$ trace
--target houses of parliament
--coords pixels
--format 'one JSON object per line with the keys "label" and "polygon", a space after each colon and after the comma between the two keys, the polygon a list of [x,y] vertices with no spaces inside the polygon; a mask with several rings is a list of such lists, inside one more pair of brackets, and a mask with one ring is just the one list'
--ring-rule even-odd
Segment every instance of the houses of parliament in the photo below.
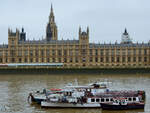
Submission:
{"label": "houses of parliament", "polygon": [[129,67],[133,68],[142,67],[146,68],[150,68],[150,44],[149,42],[145,43],[133,43],[126,29],[122,35],[122,41],[119,43],[115,43],[111,44],[111,43],[106,44],[92,43],[89,42],[89,34],[90,32],[88,26],[86,30],[87,31],[83,31],[80,26],[79,29],[78,40],[58,40],[58,33],[57,26],[55,22],[55,18],[52,6],[51,5],[51,10],[48,23],[47,22],[46,31],[46,36],[44,39],[40,40],[26,40],[26,34],[23,27],[21,31],[20,32],[17,28],[15,32],[14,32],[10,29],[8,29],[8,44],[1,44],[0,47],[0,64],[55,64],[62,64],[63,69],[64,68],[114,68],[118,67],[123,68],[129,68]]}

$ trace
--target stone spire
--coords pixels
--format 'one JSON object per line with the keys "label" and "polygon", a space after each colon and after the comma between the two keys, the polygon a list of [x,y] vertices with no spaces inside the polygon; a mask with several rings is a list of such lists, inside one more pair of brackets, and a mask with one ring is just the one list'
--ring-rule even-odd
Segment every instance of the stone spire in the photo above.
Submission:
{"label": "stone spire", "polygon": [[128,35],[127,29],[125,27],[125,30],[123,34],[126,35]]}
{"label": "stone spire", "polygon": [[51,2],[51,11],[53,14],[53,7]]}
{"label": "stone spire", "polygon": [[51,10],[49,18],[50,23],[51,22],[55,22],[54,12],[53,11],[53,7],[51,3]]}
{"label": "stone spire", "polygon": [[81,34],[81,26],[79,26],[79,37]]}
{"label": "stone spire", "polygon": [[87,33],[89,37],[89,25],[87,28]]}

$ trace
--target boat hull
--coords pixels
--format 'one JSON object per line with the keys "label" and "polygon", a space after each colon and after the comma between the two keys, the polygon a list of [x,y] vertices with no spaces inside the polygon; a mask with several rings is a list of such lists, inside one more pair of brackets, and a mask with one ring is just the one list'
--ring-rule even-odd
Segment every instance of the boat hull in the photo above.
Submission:
{"label": "boat hull", "polygon": [[76,103],[55,103],[43,101],[41,103],[41,107],[52,108],[99,108],[100,106],[100,104],[98,103],[92,104],[88,103],[90,104],[86,103],[82,104]]}
{"label": "boat hull", "polygon": [[134,109],[144,109],[144,106],[146,105],[142,104],[135,104],[121,105],[112,105],[104,103],[101,103],[101,108],[107,110],[121,110]]}
{"label": "boat hull", "polygon": [[46,99],[42,99],[34,98],[34,101],[32,101],[37,103],[38,104],[42,104],[40,103]]}
{"label": "boat hull", "polygon": [[32,103],[33,102],[38,103],[36,104],[41,104],[41,102],[46,100],[46,96],[43,94],[39,95],[35,95],[29,94],[28,98],[28,102]]}

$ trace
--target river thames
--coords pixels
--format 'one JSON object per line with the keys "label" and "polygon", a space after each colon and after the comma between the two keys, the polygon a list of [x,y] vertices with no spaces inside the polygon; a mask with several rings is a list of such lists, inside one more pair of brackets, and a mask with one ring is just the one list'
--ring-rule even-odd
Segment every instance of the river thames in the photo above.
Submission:
{"label": "river thames", "polygon": [[[23,75],[20,74],[16,75],[0,75],[0,113],[150,113],[150,74],[138,74],[132,75],[134,74],[115,75],[91,74],[86,75],[82,74],[82,75],[78,74],[78,75],[75,74],[71,75],[69,74],[65,75],[58,74],[60,75]],[[95,109],[49,109],[41,108],[39,105],[33,104],[28,103],[27,98],[29,93],[34,91],[41,90],[45,88],[47,89],[54,88],[61,88],[65,86],[66,84],[71,83],[69,82],[74,83],[74,82],[76,78],[79,84],[80,85],[84,85],[97,81],[108,81],[113,83],[108,86],[112,89],[121,90],[145,90],[146,92],[146,100],[145,109],[143,110],[131,110],[115,111],[111,111],[103,110],[99,108]]]}

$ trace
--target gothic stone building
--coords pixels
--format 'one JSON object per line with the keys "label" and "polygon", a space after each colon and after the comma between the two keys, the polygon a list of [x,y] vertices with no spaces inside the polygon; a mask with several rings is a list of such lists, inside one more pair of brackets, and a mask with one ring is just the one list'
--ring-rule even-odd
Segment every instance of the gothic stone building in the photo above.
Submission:
{"label": "gothic stone building", "polygon": [[79,39],[77,40],[58,40],[57,29],[57,28],[53,11],[53,9],[51,6],[51,12],[49,17],[49,21],[46,28],[46,38],[42,40],[26,40],[26,34],[23,28],[21,32],[17,29],[16,28],[16,32],[12,32],[11,28],[8,31],[8,45],[0,45],[0,64],[11,64],[15,63],[19,64],[50,63],[62,63],[64,68],[65,67],[80,68],[84,67],[89,68],[102,68],[107,67],[109,68],[120,67],[124,68],[129,67],[150,67],[150,43],[134,43],[131,41],[126,29],[125,30],[125,31],[122,35],[122,42],[120,43],[108,44],[100,44],[90,43],[89,40],[89,29],[88,27],[86,31],[82,32],[81,28],[79,28]]}

